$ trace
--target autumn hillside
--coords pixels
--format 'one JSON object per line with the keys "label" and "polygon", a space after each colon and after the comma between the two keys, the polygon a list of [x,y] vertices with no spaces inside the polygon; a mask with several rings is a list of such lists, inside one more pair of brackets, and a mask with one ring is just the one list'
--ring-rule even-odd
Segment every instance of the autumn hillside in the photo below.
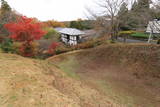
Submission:
{"label": "autumn hillside", "polygon": [[46,60],[40,60],[25,58],[17,55],[1,53],[0,54],[0,105],[4,107],[37,107],[41,106],[46,107],[133,107],[138,106],[143,107],[157,107],[160,105],[159,101],[160,95],[159,93],[160,89],[159,82],[160,84],[160,77],[159,66],[160,68],[159,57],[160,47],[157,45],[135,44],[112,44],[110,45],[104,45],[91,49],[81,50],[55,56],[50,58]]}
{"label": "autumn hillside", "polygon": [[99,91],[105,95],[109,96],[110,99],[117,103],[122,104],[127,107],[159,107],[160,105],[160,76],[160,46],[156,45],[146,44],[113,44],[109,45],[104,45],[91,49],[76,51],[49,58],[50,63],[54,64],[71,77],[82,81],[87,84],[91,87]]}
{"label": "autumn hillside", "polygon": [[22,57],[17,55],[0,53],[0,106],[5,107],[99,107],[97,106],[104,107],[114,107],[113,103],[105,96],[100,93],[94,89],[89,87],[85,85],[79,81],[71,78],[66,75],[58,69],[46,61],[36,60]]}

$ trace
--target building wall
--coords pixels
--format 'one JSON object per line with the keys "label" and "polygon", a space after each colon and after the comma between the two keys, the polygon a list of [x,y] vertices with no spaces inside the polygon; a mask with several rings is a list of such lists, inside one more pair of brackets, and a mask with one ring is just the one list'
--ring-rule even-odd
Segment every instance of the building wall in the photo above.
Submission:
{"label": "building wall", "polygon": [[150,32],[155,33],[159,34],[160,32],[160,21],[151,21],[149,22],[146,32],[148,33],[152,33]]}
{"label": "building wall", "polygon": [[[77,45],[78,43],[77,36],[71,36],[70,34],[68,39],[67,36],[68,35],[62,34],[61,35],[61,39],[65,44],[72,45]],[[81,39],[81,36],[79,36],[79,39]]]}
{"label": "building wall", "polygon": [[61,39],[64,43],[68,44],[67,35],[61,34]]}
{"label": "building wall", "polygon": [[77,45],[78,43],[76,37],[77,36],[70,36],[69,44],[72,45]]}

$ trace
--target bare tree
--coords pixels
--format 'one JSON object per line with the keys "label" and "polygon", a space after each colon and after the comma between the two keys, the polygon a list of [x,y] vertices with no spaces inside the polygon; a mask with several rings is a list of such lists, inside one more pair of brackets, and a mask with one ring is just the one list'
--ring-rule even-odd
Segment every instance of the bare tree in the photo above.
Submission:
{"label": "bare tree", "polygon": [[95,3],[99,6],[100,9],[101,7],[101,13],[97,15],[98,14],[96,14],[92,11],[88,9],[90,14],[91,14],[91,16],[98,20],[99,23],[105,27],[105,31],[106,29],[109,33],[109,36],[110,34],[112,40],[114,40],[117,36],[119,23],[117,15],[120,9],[120,8],[124,2],[125,3],[127,4],[129,3],[128,0],[102,0]]}

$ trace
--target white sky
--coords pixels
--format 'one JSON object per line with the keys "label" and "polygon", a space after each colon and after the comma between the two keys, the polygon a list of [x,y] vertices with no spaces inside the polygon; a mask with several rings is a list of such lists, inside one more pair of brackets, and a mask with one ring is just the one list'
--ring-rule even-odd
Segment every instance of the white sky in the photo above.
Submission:
{"label": "white sky", "polygon": [[93,7],[97,4],[95,4],[95,0],[6,0],[11,7],[18,12],[28,17],[35,17],[42,21],[54,19],[54,20],[63,21],[74,20],[80,18],[85,18],[85,11],[86,11],[85,7]]}

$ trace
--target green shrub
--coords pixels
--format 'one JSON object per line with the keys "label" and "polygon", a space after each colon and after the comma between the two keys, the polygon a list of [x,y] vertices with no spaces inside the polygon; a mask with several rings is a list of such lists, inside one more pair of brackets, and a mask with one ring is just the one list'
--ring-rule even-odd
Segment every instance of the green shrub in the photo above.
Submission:
{"label": "green shrub", "polygon": [[144,38],[148,38],[149,36],[149,34],[142,32],[136,32],[132,34],[131,33],[131,37]]}
{"label": "green shrub", "polygon": [[0,45],[0,47],[3,52],[10,53],[14,53],[13,45],[13,41],[11,39],[7,38],[6,37]]}
{"label": "green shrub", "polygon": [[47,32],[47,33],[44,37],[44,39],[52,39],[56,41],[58,41],[60,36],[53,28],[47,28],[49,27],[45,28],[45,29]]}
{"label": "green shrub", "polygon": [[130,35],[135,33],[135,31],[120,31],[119,34],[119,36],[130,36]]}
{"label": "green shrub", "polygon": [[121,31],[120,33],[119,31],[119,36],[122,37],[127,36],[139,38],[148,38],[149,36],[150,35],[144,32],[140,32],[132,31]]}

